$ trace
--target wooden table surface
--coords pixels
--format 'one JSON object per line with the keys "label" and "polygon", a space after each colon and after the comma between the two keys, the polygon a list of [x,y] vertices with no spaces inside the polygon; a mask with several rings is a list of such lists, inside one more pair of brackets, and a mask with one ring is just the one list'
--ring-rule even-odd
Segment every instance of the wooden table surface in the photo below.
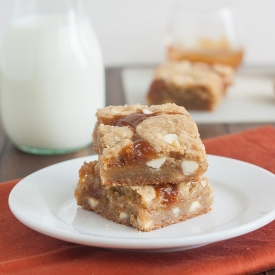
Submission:
{"label": "wooden table surface", "polygon": [[[35,171],[50,165],[67,160],[94,154],[92,150],[92,145],[80,151],[71,154],[47,156],[31,155],[17,150],[10,141],[5,134],[0,122],[0,182],[1,182],[24,177]],[[121,74],[122,68],[106,68],[106,105],[117,105],[126,104],[123,89]],[[275,126],[275,123],[248,123],[244,124],[198,124],[198,128],[202,139],[212,137],[243,131],[243,130],[268,124]],[[275,270],[271,270],[259,274],[271,275],[275,275]]]}

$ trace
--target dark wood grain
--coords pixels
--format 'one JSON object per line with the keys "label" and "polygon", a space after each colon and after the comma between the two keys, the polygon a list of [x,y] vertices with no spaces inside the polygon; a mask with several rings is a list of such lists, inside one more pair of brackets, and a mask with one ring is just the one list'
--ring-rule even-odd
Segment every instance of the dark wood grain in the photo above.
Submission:
{"label": "dark wood grain", "polygon": [[110,69],[106,69],[106,105],[123,105],[126,103],[121,74],[121,68],[108,68]]}
{"label": "dark wood grain", "polygon": [[[254,123],[246,124],[242,123],[236,124],[229,124],[227,125],[228,133],[234,133],[243,131],[248,129],[260,127],[266,125],[268,125],[275,126],[275,123],[265,122],[267,123]],[[274,111],[274,115],[275,117],[275,113]]]}
{"label": "dark wood grain", "polygon": [[[74,153],[62,155],[45,156],[33,155],[22,152],[15,148],[15,147],[5,134],[0,121],[0,182],[6,181],[27,176],[29,174],[47,166],[70,159],[86,156],[93,154],[92,146],[91,145],[82,150]],[[106,71],[106,105],[121,105],[126,103],[123,89],[123,85],[121,75],[121,68],[108,68]],[[198,124],[198,128],[202,139],[207,138],[215,137],[227,134],[236,133],[248,129],[258,127],[269,124],[275,126],[275,123],[248,123],[242,124]],[[265,272],[259,273],[256,275],[275,275],[275,270],[271,270]]]}
{"label": "dark wood grain", "polygon": [[20,178],[24,177],[40,169],[56,163],[60,162],[74,158],[80,157],[92,154],[92,150],[91,146],[77,152],[69,154],[51,156],[33,155],[25,153],[20,151],[7,139],[1,155],[0,164],[0,180],[1,182],[13,179]]}
{"label": "dark wood grain", "polygon": [[227,133],[225,125],[221,124],[197,124],[199,133],[200,133],[200,136],[202,139],[215,137],[226,134]]}

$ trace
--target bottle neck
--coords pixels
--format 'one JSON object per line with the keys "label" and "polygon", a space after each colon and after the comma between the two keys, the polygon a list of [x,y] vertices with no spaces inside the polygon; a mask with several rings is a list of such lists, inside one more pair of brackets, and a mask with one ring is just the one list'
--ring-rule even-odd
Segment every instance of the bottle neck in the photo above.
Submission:
{"label": "bottle neck", "polygon": [[57,0],[59,1],[53,0],[14,0],[12,16],[13,19],[21,18],[29,16],[37,15],[54,14],[68,14],[72,13],[79,14],[83,14],[82,4],[82,0]]}

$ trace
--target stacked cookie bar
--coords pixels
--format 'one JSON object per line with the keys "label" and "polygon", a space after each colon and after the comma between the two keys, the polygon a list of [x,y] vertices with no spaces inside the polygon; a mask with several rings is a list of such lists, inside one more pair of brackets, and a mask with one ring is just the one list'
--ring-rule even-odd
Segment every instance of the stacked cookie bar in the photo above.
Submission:
{"label": "stacked cookie bar", "polygon": [[125,225],[131,225],[142,231],[148,231],[182,221],[208,212],[211,208],[213,201],[212,188],[207,179],[203,175],[206,171],[208,166],[206,153],[198,132],[196,125],[185,108],[169,103],[161,105],[143,106],[139,104],[128,106],[111,106],[98,110],[97,115],[98,122],[93,133],[94,150],[98,153],[98,160],[83,164],[79,172],[79,179],[75,194],[78,205],[87,210],[92,210],[106,218]]}

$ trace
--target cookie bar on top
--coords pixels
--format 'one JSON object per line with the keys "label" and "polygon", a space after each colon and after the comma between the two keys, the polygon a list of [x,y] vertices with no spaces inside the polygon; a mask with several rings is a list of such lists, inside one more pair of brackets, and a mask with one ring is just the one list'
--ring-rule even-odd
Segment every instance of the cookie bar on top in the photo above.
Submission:
{"label": "cookie bar on top", "polygon": [[197,126],[184,107],[169,103],[161,105],[144,106],[139,104],[127,106],[110,106],[97,111],[97,116],[98,122],[93,133],[94,149],[98,154],[98,158],[102,185],[106,186],[115,185],[153,185],[165,183],[177,184],[178,182],[198,181],[202,174],[206,171],[208,166],[206,153],[198,132]]}
{"label": "cookie bar on top", "polygon": [[94,161],[83,164],[79,171],[79,179],[77,187],[75,190],[75,195],[78,205],[87,210],[92,210],[106,218],[125,225],[131,225],[137,229],[143,231],[149,231],[192,218],[210,211],[213,203],[212,188],[207,179],[203,177],[196,182],[181,182],[177,184],[162,184],[155,186],[102,186],[99,171],[98,161]]}
{"label": "cookie bar on top", "polygon": [[183,106],[188,110],[214,110],[220,103],[226,91],[226,88],[233,83],[234,70],[230,67],[218,64],[214,65],[210,65],[203,63],[192,63],[188,61],[175,62],[171,61],[166,63],[165,63],[156,69],[154,77],[147,94],[147,101],[149,105],[154,104],[163,104],[168,102],[172,102],[178,105]]}

